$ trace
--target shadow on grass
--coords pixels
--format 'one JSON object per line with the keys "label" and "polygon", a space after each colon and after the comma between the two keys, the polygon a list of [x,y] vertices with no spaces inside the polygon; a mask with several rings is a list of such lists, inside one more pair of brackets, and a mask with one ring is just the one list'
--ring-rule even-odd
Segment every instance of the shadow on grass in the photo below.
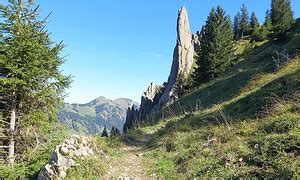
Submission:
{"label": "shadow on grass", "polygon": [[296,70],[295,72],[287,74],[273,80],[252,93],[248,94],[240,99],[231,103],[227,105],[220,111],[217,110],[209,114],[196,114],[190,113],[186,115],[181,119],[177,121],[172,121],[167,123],[164,127],[157,131],[154,135],[155,138],[148,144],[150,148],[156,146],[159,141],[166,136],[168,136],[172,133],[177,132],[186,132],[197,129],[201,127],[210,126],[229,123],[231,124],[235,123],[240,122],[247,119],[254,119],[259,116],[262,111],[266,109],[266,105],[270,105],[275,102],[275,99],[280,98],[284,98],[290,95],[300,91],[300,70]]}
{"label": "shadow on grass", "polygon": [[192,112],[201,108],[206,109],[216,104],[222,103],[227,101],[239,95],[243,87],[249,83],[257,74],[262,73],[267,73],[274,72],[276,66],[272,59],[272,55],[276,54],[276,50],[277,46],[272,43],[267,43],[263,45],[254,49],[252,53],[253,55],[249,56],[247,60],[240,62],[223,74],[223,78],[218,79],[211,82],[203,86],[189,94],[185,95],[168,107],[163,110],[164,116],[160,114],[156,116],[160,117],[169,117],[173,115],[181,114],[184,112]]}

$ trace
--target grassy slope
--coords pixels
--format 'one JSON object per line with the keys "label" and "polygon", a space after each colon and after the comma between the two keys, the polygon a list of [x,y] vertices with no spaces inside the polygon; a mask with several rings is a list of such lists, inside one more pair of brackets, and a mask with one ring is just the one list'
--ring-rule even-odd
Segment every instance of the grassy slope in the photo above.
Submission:
{"label": "grassy slope", "polygon": [[[300,49],[299,25],[293,32],[291,41],[281,44],[277,44],[266,42],[257,46],[243,55],[240,61],[220,78],[202,86],[191,93],[183,97],[169,107],[165,108],[165,114],[173,115],[178,114],[175,117],[161,120],[158,124],[138,129],[127,134],[127,138],[138,138],[147,133],[154,133],[154,137],[148,145],[148,151],[145,156],[146,160],[154,164],[152,171],[165,176],[181,175],[185,176],[220,177],[245,177],[249,176],[266,177],[294,177],[300,174],[299,170],[300,162],[299,158],[300,134],[299,126],[300,122],[300,56],[295,56],[287,61],[283,57],[279,69],[272,57],[277,58],[277,52],[283,52],[283,48],[292,53],[297,53]],[[256,45],[247,44],[251,47]]]}

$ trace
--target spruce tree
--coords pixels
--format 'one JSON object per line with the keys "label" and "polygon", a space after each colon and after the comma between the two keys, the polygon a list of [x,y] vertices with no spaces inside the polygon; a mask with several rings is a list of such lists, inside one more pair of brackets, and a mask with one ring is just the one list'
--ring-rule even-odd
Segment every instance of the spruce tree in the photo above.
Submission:
{"label": "spruce tree", "polygon": [[255,14],[255,12],[252,12],[250,19],[251,34],[253,34],[259,30],[260,25],[258,19]]}
{"label": "spruce tree", "polygon": [[265,21],[264,24],[259,27],[257,31],[256,29],[253,33],[252,38],[253,39],[257,41],[262,41],[268,38],[269,38],[270,35],[272,30],[272,24],[271,20],[270,11],[268,10],[267,9],[265,17]]}
{"label": "spruce tree", "polygon": [[293,12],[292,11],[291,7],[290,0],[272,0],[271,9],[271,15],[272,25],[273,37],[280,39],[284,39],[287,31],[291,28],[294,22]]}
{"label": "spruce tree", "polygon": [[177,79],[175,84],[174,87],[174,93],[176,94],[177,98],[179,98],[188,93],[191,87],[190,82],[191,81],[189,77],[187,78],[184,77],[180,75]]}
{"label": "spruce tree", "polygon": [[271,14],[270,10],[267,10],[265,14],[265,20],[264,25],[269,34],[268,35],[273,32],[272,31],[273,26],[272,25]]}
{"label": "spruce tree", "polygon": [[234,28],[233,26],[234,30],[235,38],[238,40],[240,37],[240,30],[241,26],[240,28],[241,22],[241,15],[239,10],[238,12],[234,18],[234,26],[233,24]]}
{"label": "spruce tree", "polygon": [[121,134],[118,128],[117,127],[113,125],[110,132],[110,136],[112,137],[116,137],[121,135]]}
{"label": "spruce tree", "polygon": [[[3,96],[3,101],[5,101],[5,114],[8,125],[6,130],[8,151],[7,160],[8,164],[13,164],[15,159],[15,154],[16,136],[21,127],[29,124],[38,126],[43,120],[49,121],[57,119],[56,110],[64,95],[64,89],[70,84],[70,77],[63,75],[58,67],[65,61],[58,55],[64,47],[62,43],[56,44],[51,40],[50,35],[45,28],[47,23],[46,20],[39,20],[39,10],[34,5],[33,0],[15,0],[10,2],[5,6],[0,4],[0,19],[4,23],[0,23],[0,32],[1,36],[0,45],[2,53],[0,59],[0,92]],[[45,118],[47,119],[40,118],[32,119],[27,116],[35,114]]]}
{"label": "spruce tree", "polygon": [[109,136],[107,131],[107,127],[105,126],[103,131],[101,137],[108,137]]}
{"label": "spruce tree", "polygon": [[201,51],[198,58],[196,60],[197,68],[196,68],[193,76],[196,83],[196,85],[206,82],[214,78],[219,76],[219,74],[225,71],[227,67],[229,67],[233,62],[234,56],[234,43],[233,39],[234,35],[230,19],[225,13],[225,12],[219,5],[216,10],[213,7],[207,19],[206,24],[203,29],[202,36]]}
{"label": "spruce tree", "polygon": [[240,33],[241,37],[248,35],[250,30],[249,15],[247,8],[245,4],[243,4],[241,10],[241,16],[240,29]]}

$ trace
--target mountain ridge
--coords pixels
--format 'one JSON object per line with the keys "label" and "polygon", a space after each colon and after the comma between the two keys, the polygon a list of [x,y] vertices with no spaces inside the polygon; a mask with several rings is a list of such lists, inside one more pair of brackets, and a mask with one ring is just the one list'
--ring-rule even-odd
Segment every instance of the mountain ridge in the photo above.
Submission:
{"label": "mountain ridge", "polygon": [[114,125],[122,131],[122,127],[125,121],[127,106],[134,106],[139,107],[138,103],[134,102],[134,101],[128,98],[119,98],[112,100],[107,98],[103,96],[101,96],[84,104],[76,103],[64,103],[60,109],[58,113],[59,121],[69,127],[71,132],[87,134],[101,134],[105,126],[110,129]]}

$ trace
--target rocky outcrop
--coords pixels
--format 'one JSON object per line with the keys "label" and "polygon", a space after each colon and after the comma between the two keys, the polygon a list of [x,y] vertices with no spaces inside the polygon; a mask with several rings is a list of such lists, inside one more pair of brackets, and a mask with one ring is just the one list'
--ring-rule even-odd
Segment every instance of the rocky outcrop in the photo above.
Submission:
{"label": "rocky outcrop", "polygon": [[146,120],[146,116],[152,111],[154,107],[158,102],[164,89],[164,86],[161,86],[157,85],[153,82],[151,82],[147,89],[143,93],[143,94],[141,98],[141,104],[139,109],[138,109],[134,106],[128,108],[127,112],[126,119],[125,123],[123,127],[123,131],[125,132],[129,129],[130,129],[136,124],[142,123],[142,121]]}
{"label": "rocky outcrop", "polygon": [[[76,135],[72,135],[69,139],[67,139],[61,144],[56,146],[53,152],[49,161],[45,166],[41,172],[39,173],[38,178],[40,180],[63,178],[67,176],[67,170],[77,165],[76,163],[76,159],[79,158],[86,158],[94,155],[97,148],[95,147],[93,142],[90,138]],[[96,154],[102,153],[103,155],[105,154],[101,151]]]}
{"label": "rocky outcrop", "polygon": [[156,104],[160,101],[159,100],[161,97],[163,90],[164,87],[162,86],[156,85],[156,84],[152,82],[147,89],[143,94],[143,95],[141,98],[140,114],[140,119],[145,119],[147,114],[151,112]]}
{"label": "rocky outcrop", "polygon": [[129,106],[127,112],[126,116],[126,120],[123,126],[123,133],[125,133],[130,129],[132,129],[135,125],[136,124],[137,124],[140,119],[139,111],[137,108],[136,110],[134,106],[130,107]]}
{"label": "rocky outcrop", "polygon": [[171,70],[166,87],[166,88],[157,105],[156,104],[156,108],[158,111],[161,107],[163,105],[169,101],[171,96],[172,96],[174,86],[178,77],[187,77],[187,76],[190,72],[192,67],[194,54],[194,46],[192,42],[192,35],[190,30],[189,17],[188,19],[187,9],[183,6],[180,11],[179,11],[177,23],[177,42],[176,46],[174,50],[173,59]]}
{"label": "rocky outcrop", "polygon": [[[180,77],[181,79],[185,80],[191,72],[195,53],[194,49],[198,50],[200,47],[200,34],[199,32],[193,35],[190,30],[190,27],[187,9],[183,6],[178,13],[177,26],[177,42],[176,46],[174,50],[173,59],[171,70],[167,83],[162,86],[158,86],[152,83],[143,94],[141,101],[140,109],[138,111],[133,108],[128,108],[126,122],[124,126],[124,132],[129,129],[133,127],[135,123],[140,124],[145,122],[149,122],[148,115],[153,111],[157,111],[161,110],[162,106],[170,102],[176,98],[174,91],[174,86]],[[138,118],[135,117],[138,116]]]}

